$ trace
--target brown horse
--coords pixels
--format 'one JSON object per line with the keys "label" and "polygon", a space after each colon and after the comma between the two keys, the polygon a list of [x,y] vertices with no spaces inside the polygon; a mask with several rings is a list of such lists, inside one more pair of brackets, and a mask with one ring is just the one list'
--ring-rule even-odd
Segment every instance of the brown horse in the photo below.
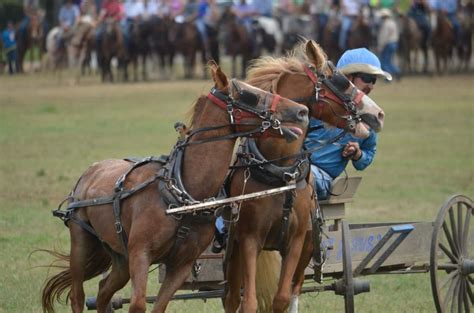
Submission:
{"label": "brown horse", "polygon": [[104,30],[98,47],[99,63],[101,70],[102,81],[114,82],[114,78],[111,67],[111,62],[114,57],[118,59],[118,66],[119,70],[122,74],[122,80],[127,81],[128,79],[126,69],[126,48],[124,43],[123,36],[119,23],[114,18],[107,18],[103,23]]}
{"label": "brown horse", "polygon": [[422,33],[418,27],[414,19],[410,17],[405,15],[400,15],[400,27],[399,50],[400,56],[402,63],[403,73],[415,73],[418,63],[418,55],[422,48]]}
{"label": "brown horse", "polygon": [[[42,304],[45,312],[54,312],[53,302],[70,288],[67,297],[74,313],[83,312],[84,302],[83,282],[99,275],[111,267],[111,271],[99,284],[97,303],[98,312],[105,312],[111,297],[131,279],[132,283],[132,293],[129,312],[146,312],[146,291],[149,265],[159,263],[166,265],[166,275],[154,305],[153,312],[164,312],[172,296],[188,276],[195,261],[211,242],[214,231],[214,215],[210,211],[177,216],[166,214],[169,205],[180,206],[215,197],[223,185],[237,137],[268,133],[274,136],[284,136],[289,140],[294,140],[295,133],[301,133],[308,123],[308,109],[304,106],[235,80],[230,85],[226,75],[213,63],[210,71],[216,85],[209,95],[200,97],[193,108],[192,127],[186,138],[179,140],[167,162],[155,162],[148,158],[135,164],[124,160],[106,160],[94,164],[82,175],[69,197],[68,211],[56,210],[56,215],[62,217],[69,228],[71,239],[71,251],[69,256],[51,252],[69,264],[65,269],[47,280],[43,290]],[[112,200],[106,195],[113,195]]]}
{"label": "brown horse", "polygon": [[240,55],[241,60],[240,77],[245,77],[245,72],[250,60],[259,56],[254,53],[256,50],[254,46],[256,43],[252,39],[243,24],[239,23],[234,13],[228,8],[223,13],[219,24],[221,29],[224,34],[224,48],[227,55],[230,55],[231,59],[231,74],[233,77],[237,77],[237,59]]}
{"label": "brown horse", "polygon": [[[170,29],[170,39],[175,48],[176,53],[180,53],[183,57],[184,75],[186,79],[194,78],[195,76],[197,54],[200,52],[201,60],[203,65],[207,63],[207,58],[201,37],[201,36],[195,24],[189,20],[182,23],[173,22],[172,26]],[[207,73],[204,68],[203,77],[204,79],[206,77]]]}
{"label": "brown horse", "polygon": [[362,48],[363,47],[367,48],[371,47],[373,43],[373,38],[369,20],[362,11],[353,22],[350,30],[348,35],[347,48],[350,49]]}
{"label": "brown horse", "polygon": [[[262,250],[279,250],[282,257],[282,263],[277,291],[273,299],[273,304],[262,305],[268,309],[271,305],[274,312],[284,312],[290,303],[292,281],[299,261],[312,210],[316,207],[312,179],[308,179],[309,175],[309,162],[301,152],[304,137],[299,139],[290,144],[281,145],[279,137],[254,141],[249,140],[245,141],[237,164],[238,168],[232,178],[230,190],[232,195],[260,191],[298,181],[299,188],[294,193],[290,192],[276,196],[247,201],[241,204],[239,212],[232,217],[238,216],[238,221],[230,224],[226,274],[228,285],[225,302],[225,312],[235,312],[240,304],[242,312],[253,312],[257,311],[256,280],[264,278],[257,267],[257,259]],[[380,130],[383,124],[384,113],[377,105],[360,91],[341,74],[333,73],[331,67],[327,65],[327,58],[321,48],[312,41],[308,41],[294,50],[292,56],[278,59],[266,57],[255,60],[248,73],[248,83],[263,89],[270,90],[305,103],[310,110],[311,115],[333,125],[346,128],[348,115],[354,118],[367,114],[373,117],[370,123],[376,131]],[[359,137],[368,137],[367,124],[361,123],[351,130]],[[356,109],[352,110],[347,97],[352,94],[357,94],[363,97],[356,101]],[[275,160],[269,165],[261,165],[263,171],[251,166],[259,164],[249,161],[249,157],[257,161]],[[241,287],[243,287],[242,303],[240,303]],[[260,294],[258,298],[269,298]],[[315,93],[315,87],[320,89]]]}
{"label": "brown horse", "polygon": [[448,60],[452,57],[453,53],[453,49],[455,45],[455,36],[453,28],[446,15],[446,13],[439,11],[436,18],[436,27],[433,33],[431,38],[434,55],[435,57],[436,71],[438,74],[445,73],[448,69]]}

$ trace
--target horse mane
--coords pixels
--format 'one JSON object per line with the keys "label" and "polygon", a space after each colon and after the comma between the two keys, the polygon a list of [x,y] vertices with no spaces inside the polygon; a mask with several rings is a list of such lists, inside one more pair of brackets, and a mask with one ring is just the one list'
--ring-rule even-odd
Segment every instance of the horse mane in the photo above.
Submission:
{"label": "horse mane", "polygon": [[[246,82],[255,87],[268,91],[276,90],[278,81],[283,74],[299,74],[306,75],[304,70],[302,64],[312,64],[312,61],[308,57],[306,53],[306,41],[304,41],[286,54],[286,56],[277,58],[270,56],[263,56],[252,61],[247,72],[247,78]],[[318,64],[313,64],[316,66],[316,70],[322,72],[325,68],[327,57],[318,45],[319,50],[318,53]]]}
{"label": "horse mane", "polygon": [[201,95],[195,102],[191,107],[189,110],[185,115],[188,122],[187,124],[188,126],[189,124],[188,129],[192,129],[194,125],[196,125],[199,120],[204,109],[204,105],[206,104],[207,100],[207,96],[205,95]]}

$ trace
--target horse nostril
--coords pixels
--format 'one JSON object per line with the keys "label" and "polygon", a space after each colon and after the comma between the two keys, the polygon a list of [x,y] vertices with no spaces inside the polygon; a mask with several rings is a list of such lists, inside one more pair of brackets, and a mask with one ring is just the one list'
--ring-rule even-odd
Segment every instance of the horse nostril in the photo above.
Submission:
{"label": "horse nostril", "polygon": [[378,119],[381,121],[384,121],[385,113],[382,111],[380,111],[378,115]]}
{"label": "horse nostril", "polygon": [[300,120],[303,119],[308,116],[309,112],[308,108],[305,107],[301,109],[298,113],[298,117]]}

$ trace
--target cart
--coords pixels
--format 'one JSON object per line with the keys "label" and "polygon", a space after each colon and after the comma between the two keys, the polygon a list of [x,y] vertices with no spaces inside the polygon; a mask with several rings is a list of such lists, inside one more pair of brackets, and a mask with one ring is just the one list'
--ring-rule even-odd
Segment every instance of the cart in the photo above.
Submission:
{"label": "cart", "polygon": [[[426,273],[430,274],[433,299],[438,312],[471,312],[474,301],[474,236],[473,201],[465,195],[452,195],[440,209],[436,219],[432,222],[379,223],[349,224],[345,219],[346,204],[353,201],[353,197],[361,181],[361,177],[337,178],[331,190],[332,196],[327,200],[319,202],[326,222],[320,241],[314,244],[324,251],[324,262],[316,266],[311,262],[306,271],[306,280],[301,293],[331,291],[344,297],[346,312],[354,312],[354,295],[370,291],[369,282],[361,279],[362,276],[378,274],[401,274]],[[196,262],[191,274],[181,288],[191,292],[174,295],[174,300],[222,298],[224,290],[223,263],[224,254],[213,254],[207,250]],[[123,304],[129,303],[129,299],[114,295],[112,302],[113,309],[122,308]],[[315,284],[314,280],[321,282],[320,276],[335,278],[332,284]],[[89,309],[95,309],[95,298],[88,298],[86,304]],[[166,269],[160,267],[159,278],[164,277]],[[155,297],[147,297],[147,302],[154,302]]]}

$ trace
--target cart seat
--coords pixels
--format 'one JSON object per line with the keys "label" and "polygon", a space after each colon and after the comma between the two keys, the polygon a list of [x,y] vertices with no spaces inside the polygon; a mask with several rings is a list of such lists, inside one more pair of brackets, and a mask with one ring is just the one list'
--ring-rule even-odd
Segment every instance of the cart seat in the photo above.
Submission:
{"label": "cart seat", "polygon": [[320,206],[323,212],[324,216],[326,220],[339,220],[345,217],[345,203],[349,203],[353,201],[353,197],[363,177],[337,177],[333,182],[330,193],[331,194],[327,200],[323,200],[319,201]]}

